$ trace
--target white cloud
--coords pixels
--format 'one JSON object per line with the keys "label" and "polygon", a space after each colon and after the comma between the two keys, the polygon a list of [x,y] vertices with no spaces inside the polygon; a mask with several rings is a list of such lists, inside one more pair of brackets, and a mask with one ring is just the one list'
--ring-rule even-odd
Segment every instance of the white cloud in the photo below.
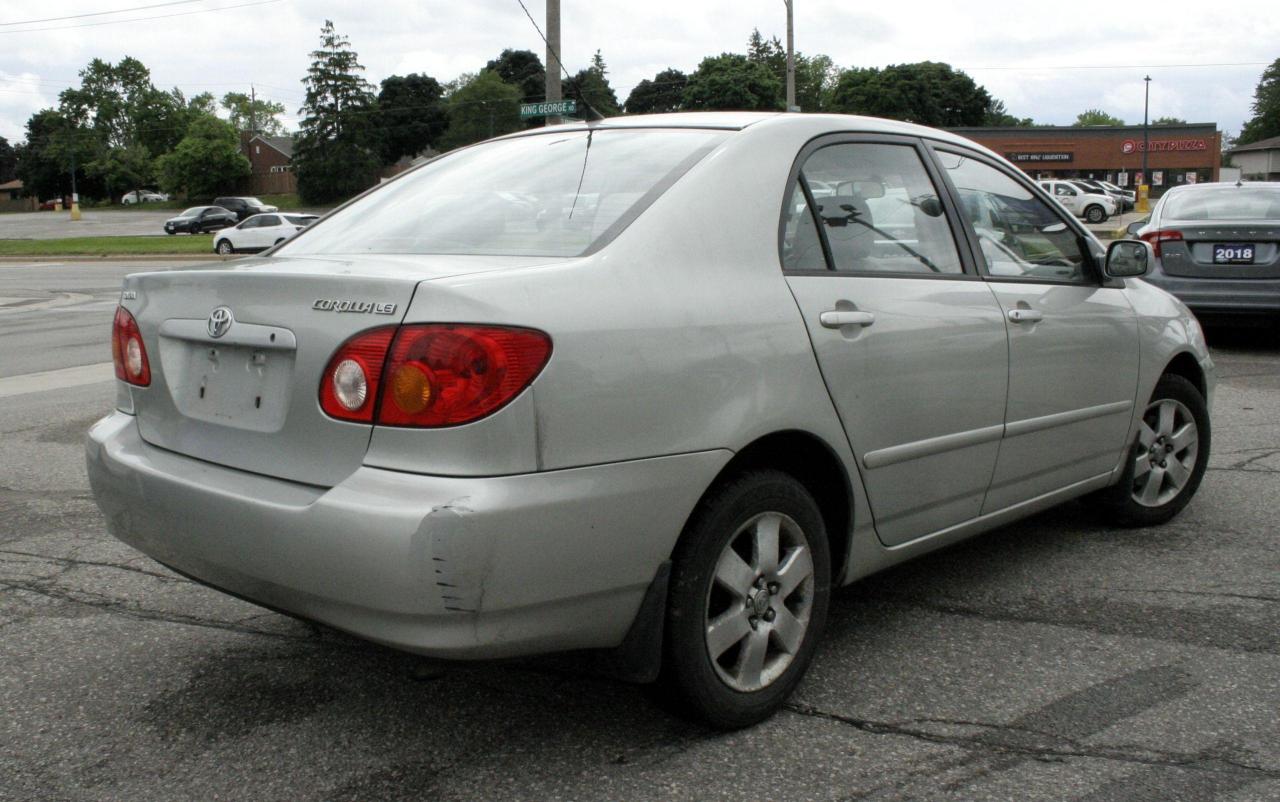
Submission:
{"label": "white cloud", "polygon": [[[1099,107],[1129,121],[1141,120],[1142,75],[1152,74],[1152,115],[1216,122],[1226,131],[1239,131],[1262,67],[1166,68],[1122,65],[1269,62],[1279,56],[1280,20],[1269,0],[1234,2],[1229,10],[1200,3],[1174,2],[1122,12],[1111,0],[1078,0],[1066,5],[1007,0],[875,4],[830,0],[796,0],[796,45],[804,53],[827,53],[841,66],[870,66],[926,60],[943,61],[965,70],[1005,102],[1011,114],[1067,124],[1084,108]],[[130,54],[149,66],[158,86],[179,86],[185,93],[245,91],[252,82],[263,96],[284,103],[292,115],[303,100],[302,79],[326,17],[350,38],[374,84],[388,75],[421,70],[444,82],[464,71],[475,71],[506,47],[545,51],[516,0],[383,0],[356,4],[346,0],[281,0],[267,4],[142,22],[24,33],[0,26],[0,135],[19,139],[29,113],[56,102],[58,90],[76,81],[76,73],[94,56],[113,61]],[[563,58],[573,72],[586,65],[595,49],[601,49],[620,100],[638,82],[669,66],[691,71],[703,56],[742,50],[753,26],[768,36],[785,34],[785,9],[781,0],[646,0],[642,2],[563,0]],[[540,26],[546,16],[543,0],[524,0]],[[204,0],[204,9],[238,5],[247,0]],[[24,11],[3,20],[58,14]],[[138,5],[130,0],[112,0],[120,8]],[[144,16],[158,12],[133,12],[122,17]],[[1110,69],[1075,69],[1100,64]]]}

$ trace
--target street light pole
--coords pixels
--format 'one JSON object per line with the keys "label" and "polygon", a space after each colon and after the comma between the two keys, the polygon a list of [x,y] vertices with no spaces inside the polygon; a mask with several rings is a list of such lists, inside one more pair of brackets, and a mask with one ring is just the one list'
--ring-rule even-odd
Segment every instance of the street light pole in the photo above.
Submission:
{"label": "street light pole", "polygon": [[800,110],[796,107],[795,86],[794,35],[794,19],[793,8],[794,0],[784,0],[787,11],[787,50],[786,73],[786,106],[788,112]]}
{"label": "street light pole", "polygon": [[1151,78],[1148,74],[1144,79],[1145,84],[1144,95],[1143,147],[1142,152],[1142,179],[1141,184],[1138,188],[1138,210],[1144,212],[1149,211],[1149,193],[1150,181],[1148,171],[1149,129],[1148,119],[1149,113],[1149,90]]}

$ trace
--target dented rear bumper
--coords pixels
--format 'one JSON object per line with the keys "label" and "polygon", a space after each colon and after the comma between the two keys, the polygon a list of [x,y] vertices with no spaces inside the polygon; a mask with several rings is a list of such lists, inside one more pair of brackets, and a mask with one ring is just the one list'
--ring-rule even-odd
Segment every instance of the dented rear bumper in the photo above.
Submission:
{"label": "dented rear bumper", "polygon": [[732,454],[713,451],[522,475],[475,478],[427,476],[363,467],[332,488],[308,486],[215,465],[150,446],[140,438],[135,417],[117,411],[91,428],[86,445],[89,481],[113,535],[164,564],[229,593],[395,647],[437,657],[484,658],[616,646],[622,641],[659,566],[666,560],[697,498]]}

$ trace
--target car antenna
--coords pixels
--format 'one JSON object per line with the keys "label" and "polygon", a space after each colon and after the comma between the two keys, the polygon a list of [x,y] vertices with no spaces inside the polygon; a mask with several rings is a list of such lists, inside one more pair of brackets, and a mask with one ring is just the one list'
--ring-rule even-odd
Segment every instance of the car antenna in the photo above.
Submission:
{"label": "car antenna", "polygon": [[551,54],[555,57],[556,61],[565,77],[569,79],[575,98],[583,107],[585,121],[588,125],[605,120],[604,116],[587,101],[578,84],[567,71],[558,53],[551,46],[545,36],[525,5],[524,0],[517,0],[522,9]]}

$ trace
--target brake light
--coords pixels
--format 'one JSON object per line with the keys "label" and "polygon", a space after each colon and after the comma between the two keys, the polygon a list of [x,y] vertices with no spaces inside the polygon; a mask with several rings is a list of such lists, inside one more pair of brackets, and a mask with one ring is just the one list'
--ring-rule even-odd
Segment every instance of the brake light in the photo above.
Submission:
{"label": "brake light", "polygon": [[1161,249],[1162,242],[1178,241],[1183,241],[1183,235],[1181,231],[1175,230],[1157,230],[1142,234],[1141,239],[1151,244],[1153,248],[1154,256],[1158,258],[1162,256]]}
{"label": "brake light", "polygon": [[330,360],[322,379],[320,395],[322,409],[331,417],[380,425],[426,428],[460,425],[483,418],[509,403],[533,381],[547,363],[552,349],[550,337],[539,330],[511,327],[444,324],[417,324],[368,330],[343,344]]}
{"label": "brake light", "polygon": [[140,331],[135,319],[128,310],[119,306],[114,317],[112,332],[112,352],[115,374],[118,379],[137,386],[149,386],[151,379],[148,358]]}
{"label": "brake light", "polygon": [[551,350],[551,339],[543,332],[531,329],[508,327],[428,324],[402,326],[393,344],[386,369],[386,386],[379,407],[378,424],[418,427],[442,427],[472,422],[493,413],[509,402],[532,382],[548,361]]}
{"label": "brake light", "polygon": [[356,335],[344,343],[334,354],[324,371],[319,393],[321,407],[325,413],[337,419],[369,423],[373,421],[378,389],[387,352],[396,331],[396,326],[387,326],[366,331]]}

